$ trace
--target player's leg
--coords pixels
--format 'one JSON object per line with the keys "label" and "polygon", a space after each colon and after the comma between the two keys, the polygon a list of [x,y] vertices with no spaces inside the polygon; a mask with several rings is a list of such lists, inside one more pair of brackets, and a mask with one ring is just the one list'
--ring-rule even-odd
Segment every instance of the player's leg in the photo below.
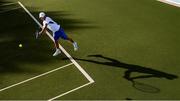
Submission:
{"label": "player's leg", "polygon": [[60,30],[61,35],[60,36],[62,39],[70,41],[73,45],[74,47],[74,51],[77,51],[78,49],[77,41],[76,43],[72,38],[68,37],[62,28]]}
{"label": "player's leg", "polygon": [[52,55],[55,56],[56,56],[61,53],[59,46],[58,40],[60,37],[61,36],[57,33],[54,33],[54,42],[56,50],[54,54]]}
{"label": "player's leg", "polygon": [[71,42],[72,43],[74,47],[74,51],[77,51],[78,49],[78,47],[77,42],[76,42],[71,38],[67,36],[67,40]]}
{"label": "player's leg", "polygon": [[57,49],[59,49],[59,44],[57,40],[54,41],[55,47]]}
{"label": "player's leg", "polygon": [[74,40],[68,36],[67,35],[67,40],[71,42],[72,43],[74,43]]}

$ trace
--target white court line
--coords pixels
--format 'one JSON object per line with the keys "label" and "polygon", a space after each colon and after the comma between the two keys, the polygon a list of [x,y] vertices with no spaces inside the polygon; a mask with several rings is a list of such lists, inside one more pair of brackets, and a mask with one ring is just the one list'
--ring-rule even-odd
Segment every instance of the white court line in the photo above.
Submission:
{"label": "white court line", "polygon": [[48,100],[49,101],[51,101],[61,97],[75,91],[87,86],[93,83],[94,82],[90,82],[88,83],[87,83],[83,85],[71,90],[59,95]]}
{"label": "white court line", "polygon": [[[59,46],[61,50],[70,60],[79,70],[89,81],[93,83],[94,82],[95,82],[83,68],[77,63],[65,49],[59,44]],[[19,5],[23,8],[30,17],[42,28],[42,26],[39,22],[27,9],[20,1],[18,1]],[[53,42],[54,40],[51,34],[47,31],[46,32],[46,33],[50,38]]]}
{"label": "white court line", "polygon": [[73,65],[73,63],[69,63],[69,64],[62,66],[58,68],[52,70],[44,73],[36,76],[28,79],[20,82],[12,85],[4,88],[2,89],[0,89],[0,93],[1,92],[8,89],[16,86],[27,82],[35,79],[49,74],[58,70],[62,69],[71,65]]}
{"label": "white court line", "polygon": [[180,3],[178,2],[176,2],[172,0],[166,0],[166,1],[174,3],[180,5]]}
{"label": "white court line", "polygon": [[168,4],[178,7],[180,7],[180,3],[175,2],[170,0],[156,0],[167,4]]}
{"label": "white court line", "polygon": [[[89,83],[83,85],[73,89],[57,96],[50,99],[49,100],[51,101],[63,96],[70,93],[80,89],[91,84],[95,82],[83,68],[77,63],[65,49],[59,44],[59,46],[61,50],[70,60],[78,69],[86,78],[89,82]],[[23,8],[30,17],[42,28],[42,26],[39,22],[26,8],[22,3],[18,1],[19,5]],[[47,31],[46,32],[46,33],[53,42],[54,40],[51,34]]]}

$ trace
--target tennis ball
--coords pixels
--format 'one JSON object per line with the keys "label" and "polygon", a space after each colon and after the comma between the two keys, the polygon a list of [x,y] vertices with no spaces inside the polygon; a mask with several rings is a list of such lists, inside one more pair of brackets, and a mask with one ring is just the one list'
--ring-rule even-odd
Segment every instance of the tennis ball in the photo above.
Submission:
{"label": "tennis ball", "polygon": [[19,47],[22,48],[22,44],[19,44]]}

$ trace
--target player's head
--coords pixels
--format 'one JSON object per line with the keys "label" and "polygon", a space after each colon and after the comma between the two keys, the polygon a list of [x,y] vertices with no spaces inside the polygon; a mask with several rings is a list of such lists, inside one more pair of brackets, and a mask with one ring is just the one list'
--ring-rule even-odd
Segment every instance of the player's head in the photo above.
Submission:
{"label": "player's head", "polygon": [[40,12],[39,14],[39,18],[42,20],[44,20],[46,15],[45,14],[44,12]]}

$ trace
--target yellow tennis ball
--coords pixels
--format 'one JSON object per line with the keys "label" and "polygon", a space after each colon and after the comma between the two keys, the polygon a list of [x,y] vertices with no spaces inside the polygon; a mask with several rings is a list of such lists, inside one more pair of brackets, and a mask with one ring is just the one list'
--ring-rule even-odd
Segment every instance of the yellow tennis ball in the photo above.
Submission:
{"label": "yellow tennis ball", "polygon": [[22,46],[22,44],[19,44],[20,49]]}

